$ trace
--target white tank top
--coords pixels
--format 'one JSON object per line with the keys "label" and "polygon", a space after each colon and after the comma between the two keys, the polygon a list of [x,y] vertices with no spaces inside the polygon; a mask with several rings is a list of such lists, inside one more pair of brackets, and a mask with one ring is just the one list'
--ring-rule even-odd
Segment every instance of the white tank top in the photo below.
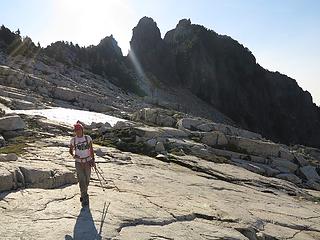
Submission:
{"label": "white tank top", "polygon": [[[92,138],[90,136],[86,135],[82,136],[84,137],[77,137],[77,136],[72,138],[70,142],[70,144],[75,150],[75,155],[79,156],[81,158],[86,158],[91,156],[90,151],[90,143],[92,142]],[[87,136],[87,140],[86,142],[86,138]],[[75,143],[75,147],[74,145]]]}

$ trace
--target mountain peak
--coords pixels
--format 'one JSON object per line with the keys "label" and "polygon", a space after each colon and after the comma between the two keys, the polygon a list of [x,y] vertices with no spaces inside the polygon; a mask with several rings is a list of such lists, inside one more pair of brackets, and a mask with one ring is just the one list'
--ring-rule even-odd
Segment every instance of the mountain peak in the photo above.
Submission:
{"label": "mountain peak", "polygon": [[122,56],[122,52],[117,42],[113,36],[113,34],[102,39],[98,45],[96,46],[99,47],[101,49],[103,49],[109,53],[112,52],[117,56]]}
{"label": "mountain peak", "polygon": [[132,39],[130,43],[134,45],[135,39],[144,41],[145,40],[151,44],[154,42],[159,42],[157,41],[161,40],[161,34],[159,28],[158,28],[156,23],[152,18],[148,17],[144,16],[146,17],[141,18],[138,23],[136,27],[133,28],[133,34]]}
{"label": "mountain peak", "polygon": [[190,18],[188,19],[181,19],[178,23],[176,27],[178,28],[181,27],[186,27],[191,26],[191,22]]}

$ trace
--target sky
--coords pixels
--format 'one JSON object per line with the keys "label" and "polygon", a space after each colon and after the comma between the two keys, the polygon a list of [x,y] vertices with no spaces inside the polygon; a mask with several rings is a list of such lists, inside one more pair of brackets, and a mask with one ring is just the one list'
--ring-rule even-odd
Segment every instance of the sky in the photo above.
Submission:
{"label": "sky", "polygon": [[35,43],[40,42],[42,47],[56,41],[61,40],[77,43],[81,46],[96,45],[104,37],[113,34],[124,54],[127,54],[132,34],[132,30],[143,16],[152,17],[157,23],[162,35],[174,28],[180,19],[190,18],[192,23],[203,25],[217,33],[230,36],[248,48],[255,56],[258,63],[265,68],[271,71],[278,71],[295,79],[302,89],[310,92],[315,103],[320,107],[320,0],[160,0],[27,0],[0,0],[0,23],[14,31],[20,29],[21,35],[31,37]]}

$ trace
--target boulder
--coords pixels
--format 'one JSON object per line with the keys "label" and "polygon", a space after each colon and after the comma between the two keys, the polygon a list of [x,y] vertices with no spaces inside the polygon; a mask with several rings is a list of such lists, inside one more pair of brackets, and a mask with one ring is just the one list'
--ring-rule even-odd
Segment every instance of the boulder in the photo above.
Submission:
{"label": "boulder", "polygon": [[318,182],[314,180],[308,180],[306,183],[307,186],[315,190],[320,191],[320,182]]}
{"label": "boulder", "polygon": [[199,145],[195,145],[193,146],[186,151],[190,152],[190,155],[196,156],[196,157],[204,159],[211,162],[221,163],[225,163],[230,161],[229,160],[223,157],[221,157],[217,156],[214,152],[212,152],[210,148],[208,149],[204,146]]}
{"label": "boulder", "polygon": [[290,160],[288,161],[292,161],[296,158],[295,157],[288,149],[281,147],[279,151],[279,157],[285,159]]}
{"label": "boulder", "polygon": [[11,172],[10,172],[5,168],[1,166],[0,167],[0,192],[5,191],[11,190],[12,189],[14,185],[13,176]]}
{"label": "boulder", "polygon": [[52,93],[54,98],[59,99],[65,101],[76,101],[79,96],[80,96],[81,92],[74,90],[68,89],[70,88],[60,87],[56,87]]}
{"label": "boulder", "polygon": [[81,107],[89,109],[91,111],[101,112],[105,112],[112,111],[113,110],[112,106],[106,105],[108,104],[99,103],[96,101],[92,101],[94,102],[87,101],[81,97],[80,97],[79,101],[84,105]]}
{"label": "boulder", "polygon": [[320,149],[316,148],[308,147],[304,147],[304,152],[309,156],[314,159],[320,160]]}
{"label": "boulder", "polygon": [[92,122],[88,127],[88,128],[92,129],[99,128],[104,125],[103,124],[103,123]]}
{"label": "boulder", "polygon": [[146,108],[144,108],[138,111],[133,114],[131,119],[135,121],[142,121],[150,123],[156,123],[157,113],[158,115],[158,110],[156,109]]}
{"label": "boulder", "polygon": [[299,172],[305,179],[309,180],[313,180],[320,181],[320,177],[317,172],[315,167],[308,165],[309,166],[300,167]]}
{"label": "boulder", "polygon": [[160,153],[165,152],[166,149],[165,148],[163,143],[161,142],[157,142],[155,146],[155,151]]}
{"label": "boulder", "polygon": [[140,121],[157,125],[158,126],[170,127],[174,127],[176,124],[176,120],[172,115],[174,114],[171,111],[158,108],[144,108],[132,114],[131,119],[134,121]]}
{"label": "boulder", "polygon": [[267,142],[259,140],[250,139],[236,136],[226,136],[230,144],[234,145],[240,149],[244,150],[250,154],[262,156],[266,156],[264,157],[270,156],[279,157],[280,145],[271,142]]}
{"label": "boulder", "polygon": [[277,175],[276,174],[276,178],[278,178],[289,181],[293,183],[298,184],[302,183],[302,180],[294,174],[290,173],[281,173]]}
{"label": "boulder", "polygon": [[162,161],[169,161],[168,157],[162,154],[158,154],[155,158]]}
{"label": "boulder", "polygon": [[198,124],[197,129],[200,131],[205,132],[209,132],[215,130],[215,124],[213,123],[204,123],[199,125]]}
{"label": "boulder", "polygon": [[98,132],[101,134],[103,134],[112,128],[110,124],[109,123],[105,123],[105,124],[101,126],[98,128]]}
{"label": "boulder", "polygon": [[135,125],[134,123],[127,121],[117,121],[115,125],[112,127],[115,129],[119,129],[129,127],[131,127]]}
{"label": "boulder", "polygon": [[174,127],[176,123],[176,121],[173,117],[169,116],[162,115],[158,115],[156,120],[156,124],[159,126],[172,127]]}
{"label": "boulder", "polygon": [[3,131],[2,134],[5,139],[9,139],[14,138],[20,136],[24,136],[25,134],[29,134],[24,130],[16,130],[14,131]]}
{"label": "boulder", "polygon": [[5,111],[1,108],[1,106],[2,105],[1,102],[0,103],[1,104],[0,106],[0,117],[4,116],[5,115]]}
{"label": "boulder", "polygon": [[215,131],[211,131],[213,132],[209,132],[205,133],[201,139],[201,142],[210,146],[216,146],[227,145],[228,143],[228,141],[225,135],[221,132]]}
{"label": "boulder", "polygon": [[303,155],[299,154],[296,154],[295,156],[295,160],[296,160],[300,167],[307,166],[309,164],[307,160],[305,159]]}
{"label": "boulder", "polygon": [[3,162],[14,161],[18,160],[18,156],[14,153],[11,153],[7,154],[0,154],[0,162]]}
{"label": "boulder", "polygon": [[103,156],[107,155],[107,152],[103,150],[100,148],[99,148],[95,150],[95,154],[100,157],[105,157]]}
{"label": "boulder", "polygon": [[26,126],[24,122],[21,118],[20,116],[16,115],[11,115],[9,116],[5,116],[0,118],[0,131],[12,131],[17,130],[24,129]]}
{"label": "boulder", "polygon": [[240,136],[244,138],[254,139],[258,140],[263,138],[262,137],[260,134],[256,133],[243,129],[236,128],[237,130],[236,129],[238,136]]}
{"label": "boulder", "polygon": [[188,132],[173,128],[167,127],[162,127],[161,130],[163,134],[162,133],[162,137],[173,137],[182,138],[190,136]]}
{"label": "boulder", "polygon": [[154,147],[156,146],[157,142],[157,140],[153,138],[151,139],[150,139],[146,141],[146,145],[153,148]]}
{"label": "boulder", "polygon": [[222,132],[226,135],[242,137],[242,138],[255,139],[255,140],[262,139],[262,137],[261,135],[247,130],[241,129],[228,125],[219,123],[215,123],[214,125],[214,129]]}
{"label": "boulder", "polygon": [[222,156],[230,159],[232,158],[236,158],[241,159],[243,155],[240,153],[235,152],[226,150],[212,148],[211,151],[215,154],[219,156]]}
{"label": "boulder", "polygon": [[182,130],[185,129],[193,130],[197,130],[197,126],[198,126],[205,123],[204,121],[200,119],[188,118],[184,118],[180,119],[177,123],[177,128]]}
{"label": "boulder", "polygon": [[190,149],[195,146],[202,147],[204,147],[203,144],[198,143],[188,139],[183,139],[171,138],[167,138],[166,140],[166,144],[168,145],[170,149],[175,149],[173,148],[180,149]]}
{"label": "boulder", "polygon": [[280,171],[276,169],[264,164],[265,174],[265,175],[269,177],[273,177],[281,173],[280,172]]}
{"label": "boulder", "polygon": [[0,137],[0,147],[1,147],[5,146],[6,142],[3,136],[1,134]]}
{"label": "boulder", "polygon": [[59,187],[68,184],[73,184],[77,182],[77,180],[73,172],[72,172],[67,169],[45,169],[37,167],[37,168],[33,166],[22,166],[24,167],[20,167],[20,169],[24,177],[26,187],[50,189]]}
{"label": "boulder", "polygon": [[21,171],[20,168],[16,168],[14,171],[13,176],[14,174],[14,189],[16,189],[20,187],[25,187],[25,183],[24,176]]}
{"label": "boulder", "polygon": [[250,155],[249,157],[249,161],[251,161],[257,163],[266,164],[268,163],[268,159],[267,158],[258,156]]}
{"label": "boulder", "polygon": [[111,124],[108,122],[103,123],[100,127],[105,126],[103,127],[112,128]]}
{"label": "boulder", "polygon": [[148,139],[153,138],[155,138],[161,135],[160,131],[158,131],[160,130],[154,127],[135,127],[134,129],[136,134],[141,137],[148,138]]}
{"label": "boulder", "polygon": [[271,166],[276,169],[280,171],[282,173],[293,173],[298,169],[298,165],[297,165],[292,162],[285,159],[279,158],[271,158]]}
{"label": "boulder", "polygon": [[186,137],[189,135],[187,133],[181,130],[173,128],[165,127],[158,128],[154,127],[134,127],[135,132],[138,136],[150,139],[150,138],[165,137],[174,137],[181,138]]}

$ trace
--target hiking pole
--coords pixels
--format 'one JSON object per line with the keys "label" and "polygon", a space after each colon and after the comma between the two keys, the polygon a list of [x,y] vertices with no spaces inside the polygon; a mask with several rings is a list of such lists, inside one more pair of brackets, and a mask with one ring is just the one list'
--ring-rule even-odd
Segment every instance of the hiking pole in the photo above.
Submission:
{"label": "hiking pole", "polygon": [[98,166],[97,170],[104,182],[107,184],[108,182],[105,178],[102,173],[102,169]]}
{"label": "hiking pole", "polygon": [[95,165],[94,167],[95,171],[101,186],[104,192],[105,191],[105,187],[104,189],[102,182],[98,173],[98,171]]}
{"label": "hiking pole", "polygon": [[[108,184],[108,182],[105,178],[102,172],[102,170],[99,166],[100,165],[96,165],[98,166],[97,170],[98,170],[98,172],[105,183],[107,186]],[[116,185],[112,179],[109,179],[113,184],[116,189],[120,192],[120,190]]]}
{"label": "hiking pole", "polygon": [[102,214],[100,227],[99,232],[99,236],[101,236],[103,224],[105,221],[105,220],[107,213],[109,207],[111,202],[109,202],[107,207],[106,208],[106,203],[105,201],[103,210]]}

